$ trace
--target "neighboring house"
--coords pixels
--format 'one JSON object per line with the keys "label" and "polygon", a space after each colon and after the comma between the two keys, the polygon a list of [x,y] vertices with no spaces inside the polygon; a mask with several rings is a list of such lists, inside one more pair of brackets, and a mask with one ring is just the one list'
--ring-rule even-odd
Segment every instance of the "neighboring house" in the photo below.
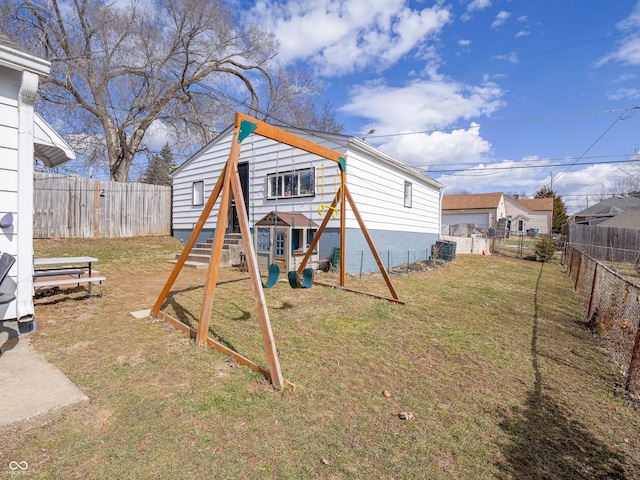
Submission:
{"label": "neighboring house", "polygon": [[635,209],[631,210],[627,210],[611,218],[604,220],[596,226],[603,227],[612,227],[617,228],[636,229],[640,229],[640,209]]}
{"label": "neighboring house", "polygon": [[493,193],[453,195],[444,195],[442,202],[442,218],[443,234],[450,235],[465,235],[475,233],[486,233],[491,228],[497,228],[499,219],[506,218],[507,214],[504,194],[498,192]]}
{"label": "neighboring house", "polygon": [[507,211],[507,217],[510,221],[511,227],[510,232],[513,234],[520,234],[534,229],[538,234],[545,235],[550,234],[552,230],[553,210],[553,198],[544,198],[522,199],[505,196]]}
{"label": "neighboring house", "polygon": [[531,229],[536,229],[538,233],[545,235],[551,233],[553,212],[553,198],[524,199],[512,198],[500,192],[493,193],[454,195],[445,195],[442,202],[443,206],[442,218],[443,226],[443,234],[452,235],[465,235],[475,233],[487,234],[488,230],[499,228],[502,232],[521,235]]}
{"label": "neighboring house", "polygon": [[608,198],[575,214],[574,217],[574,223],[588,225],[597,225],[626,211],[633,210],[640,210],[640,198],[632,196],[620,196]]}
{"label": "neighboring house", "polygon": [[0,217],[13,220],[3,222],[0,231],[0,252],[7,253],[15,257],[15,262],[0,287],[0,293],[5,294],[0,305],[0,336],[12,336],[32,331],[35,327],[33,320],[33,194],[34,158],[39,158],[45,165],[52,167],[75,157],[72,150],[33,109],[40,76],[48,75],[50,68],[49,62],[28,54],[4,36],[0,36]]}
{"label": "neighboring house", "polygon": [[[273,260],[276,254],[305,247],[325,216],[339,186],[339,167],[337,163],[252,133],[242,143],[238,168],[250,224],[255,231],[257,256]],[[314,132],[281,126],[285,131],[343,154],[346,159],[347,185],[377,249],[387,262],[392,252],[399,253],[397,263],[406,262],[407,252],[427,252],[439,238],[440,212],[443,185],[408,165],[374,148],[358,138],[337,134]],[[216,138],[178,168],[173,174],[173,235],[186,242],[229,156],[233,130],[230,126]],[[365,257],[359,253],[370,251],[352,210],[347,206],[346,227],[347,271],[358,271],[363,260],[362,271],[377,271],[378,267],[370,256]],[[332,258],[333,248],[339,246],[339,220],[336,216],[330,220],[320,240],[318,255],[320,259]],[[212,236],[217,217],[215,207],[204,227],[200,242]],[[286,217],[299,220],[285,229],[278,229],[273,220],[264,219],[273,212],[269,218]],[[226,232],[239,232],[239,225],[233,204]],[[283,266],[290,270],[297,266],[288,264]],[[264,226],[254,227],[262,219]],[[265,231],[270,224],[272,233]],[[297,225],[302,217],[304,225]],[[357,252],[357,260],[351,254]]]}

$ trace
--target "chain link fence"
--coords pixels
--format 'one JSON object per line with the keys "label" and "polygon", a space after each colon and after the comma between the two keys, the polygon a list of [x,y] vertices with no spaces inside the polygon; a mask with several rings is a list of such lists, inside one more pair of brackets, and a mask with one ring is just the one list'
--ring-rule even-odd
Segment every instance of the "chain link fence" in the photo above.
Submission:
{"label": "chain link fence", "polygon": [[[439,242],[447,244],[438,248],[430,247],[424,250],[402,251],[380,250],[378,254],[385,269],[392,275],[399,275],[419,271],[426,271],[431,269],[438,263],[446,263],[455,259],[455,246],[450,246],[455,242]],[[345,256],[345,270],[351,274],[362,277],[362,275],[370,273],[378,273],[380,270],[373,254],[368,250],[363,250],[357,251],[351,250],[347,250]]]}
{"label": "chain link fence", "polygon": [[[563,263],[574,284],[575,291],[587,307],[588,325],[599,333],[606,343],[613,360],[621,369],[621,373],[626,376],[625,390],[634,397],[640,397],[640,286],[605,264],[605,260],[596,260],[591,254],[598,255],[600,259],[609,258],[616,263],[636,264],[639,251],[635,251],[635,256],[630,252],[623,250],[616,253],[611,249],[591,245],[567,244],[564,251]],[[623,257],[628,262],[622,262]]]}

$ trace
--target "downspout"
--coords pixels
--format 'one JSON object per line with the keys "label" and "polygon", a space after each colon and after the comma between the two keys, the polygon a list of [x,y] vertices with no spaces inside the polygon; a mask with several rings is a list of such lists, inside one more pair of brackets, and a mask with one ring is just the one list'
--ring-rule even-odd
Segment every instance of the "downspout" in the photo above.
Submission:
{"label": "downspout", "polygon": [[439,241],[442,237],[442,206],[444,193],[444,189],[442,186],[439,190],[439,199],[438,220],[438,239]]}
{"label": "downspout", "polygon": [[16,317],[19,322],[32,321],[34,312],[33,299],[33,218],[34,138],[34,103],[38,87],[39,78],[37,74],[29,71],[23,71],[18,100],[18,210],[16,226],[18,238],[17,247],[17,272]]}

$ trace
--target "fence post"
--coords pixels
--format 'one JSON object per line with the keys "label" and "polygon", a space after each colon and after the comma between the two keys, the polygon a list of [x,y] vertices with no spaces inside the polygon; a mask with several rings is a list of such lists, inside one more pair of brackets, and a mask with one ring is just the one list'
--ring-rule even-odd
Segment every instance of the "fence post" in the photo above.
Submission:
{"label": "fence post", "polygon": [[636,333],[635,342],[629,367],[627,383],[626,387],[627,392],[635,396],[640,393],[640,379],[637,377],[640,369],[640,326],[639,326]]}
{"label": "fence post", "polygon": [[596,283],[598,268],[599,263],[595,262],[595,266],[594,271],[589,302],[587,314],[588,321],[590,321],[592,314],[592,309],[594,298]]}
{"label": "fence post", "polygon": [[360,268],[360,278],[362,278],[363,262],[364,251],[362,249],[361,253]]}
{"label": "fence post", "polygon": [[411,272],[410,271],[410,251],[408,251],[407,254],[407,273]]}
{"label": "fence post", "polygon": [[578,258],[578,268],[576,274],[576,278],[575,283],[574,290],[577,291],[577,289],[579,281],[581,267],[582,263],[582,259],[585,253],[581,252]]}

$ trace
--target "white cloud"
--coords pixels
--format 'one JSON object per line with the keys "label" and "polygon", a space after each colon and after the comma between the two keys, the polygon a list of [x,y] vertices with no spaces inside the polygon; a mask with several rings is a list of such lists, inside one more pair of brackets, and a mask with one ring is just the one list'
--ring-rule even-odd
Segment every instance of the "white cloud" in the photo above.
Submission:
{"label": "white cloud", "polygon": [[404,0],[292,0],[283,5],[271,0],[258,1],[248,13],[248,18],[274,33],[280,42],[279,59],[285,64],[303,60],[325,76],[339,76],[372,67],[380,71],[392,65],[413,50],[419,48],[424,40],[438,33],[450,20],[449,8],[437,5],[419,10],[409,8]]}
{"label": "white cloud", "polygon": [[400,130],[422,131],[444,128],[453,124],[460,119],[470,119],[489,115],[502,106],[502,92],[496,84],[489,82],[479,86],[473,86],[437,78],[430,80],[417,80],[398,87],[388,86],[386,82],[381,80],[353,87],[350,93],[350,101],[340,109],[346,113],[371,119],[379,134],[396,133]]}
{"label": "white cloud", "polygon": [[517,168],[526,163],[527,159],[517,161],[513,160],[507,160],[489,165],[482,164],[449,174],[430,174],[444,184],[449,191],[470,191],[474,193],[491,192],[497,191],[508,192],[518,191],[532,194],[540,188],[545,180],[544,175],[548,175],[546,169],[541,173],[543,169],[538,167],[544,167],[546,162],[535,159],[528,159],[535,161],[536,169],[527,169]]}
{"label": "white cloud", "polygon": [[640,36],[637,32],[640,27],[640,1],[635,6],[633,12],[625,19],[615,26],[622,32],[628,32],[628,36],[622,39],[618,44],[618,48],[605,56],[596,62],[595,66],[598,67],[602,66],[609,62],[617,62],[630,65],[640,65]]}
{"label": "white cloud", "polygon": [[640,91],[635,88],[620,88],[608,94],[607,95],[607,99],[616,101],[619,100],[635,100],[640,98]]}
{"label": "white cloud", "polygon": [[159,152],[168,141],[172,145],[175,141],[175,136],[173,131],[167,125],[156,119],[147,130],[144,137],[142,146],[145,147],[154,152]]}
{"label": "white cloud", "polygon": [[395,157],[420,169],[425,169],[432,164],[449,164],[453,166],[455,163],[481,161],[484,155],[491,150],[491,144],[480,136],[480,128],[475,125],[467,129],[456,129],[450,132],[439,131],[428,133],[405,134],[392,137],[388,142],[381,144],[377,148]]}
{"label": "white cloud", "polygon": [[491,26],[492,29],[496,29],[504,25],[506,21],[507,21],[511,14],[509,12],[505,11],[500,11],[497,15],[495,20],[494,21]]}
{"label": "white cloud", "polygon": [[518,56],[516,52],[512,52],[508,54],[498,55],[493,58],[496,58],[497,60],[504,61],[515,64],[519,62]]}
{"label": "white cloud", "polygon": [[467,12],[471,12],[477,10],[481,10],[490,7],[492,3],[491,0],[472,0],[467,6]]}
{"label": "white cloud", "polygon": [[[372,82],[354,87],[350,93],[350,101],[339,110],[351,115],[363,117],[369,120],[363,133],[372,128],[376,128],[379,148],[395,157],[418,167],[428,164],[467,161],[480,161],[491,149],[490,143],[481,137],[479,125],[451,130],[447,129],[461,120],[467,120],[490,115],[502,106],[502,92],[497,85],[489,82],[479,86],[472,86],[437,78],[428,80],[417,80],[398,87],[390,87],[383,81]],[[372,136],[367,140],[376,144],[376,137]],[[393,135],[385,139],[384,135]],[[396,135],[403,132],[407,134]]]}
{"label": "white cloud", "polygon": [[527,30],[521,30],[514,36],[517,38],[519,38],[524,37],[530,35],[531,32]]}

